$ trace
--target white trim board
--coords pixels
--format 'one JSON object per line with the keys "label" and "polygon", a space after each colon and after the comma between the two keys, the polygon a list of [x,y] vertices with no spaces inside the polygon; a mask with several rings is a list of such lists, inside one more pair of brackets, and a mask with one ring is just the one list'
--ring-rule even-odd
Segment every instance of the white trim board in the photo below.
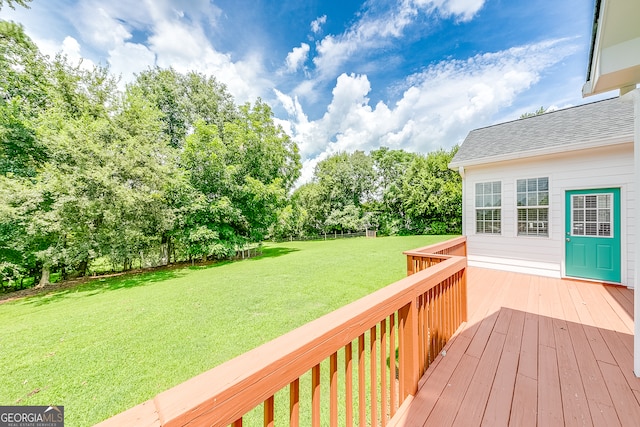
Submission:
{"label": "white trim board", "polygon": [[499,270],[555,278],[561,278],[560,263],[556,264],[530,261],[518,259],[514,259],[493,257],[468,255],[468,265],[478,267]]}

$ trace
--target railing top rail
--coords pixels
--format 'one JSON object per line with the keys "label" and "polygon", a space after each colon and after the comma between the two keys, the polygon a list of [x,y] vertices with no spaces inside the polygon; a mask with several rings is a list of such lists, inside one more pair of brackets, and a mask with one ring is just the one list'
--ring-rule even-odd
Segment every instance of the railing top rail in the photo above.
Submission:
{"label": "railing top rail", "polygon": [[442,242],[403,252],[403,254],[408,255],[426,254],[430,254],[434,255],[438,252],[459,245],[463,244],[466,240],[466,236],[462,236],[455,238]]}
{"label": "railing top rail", "polygon": [[434,253],[427,253],[414,250],[409,250],[411,251],[407,251],[403,252],[404,255],[411,256],[419,257],[436,259],[445,260],[450,258],[454,255],[449,255]]}
{"label": "railing top rail", "polygon": [[138,419],[139,423],[170,426],[184,425],[192,422],[222,425],[228,425],[245,414],[245,408],[256,406],[341,348],[402,307],[414,298],[466,267],[466,257],[450,256],[445,261],[396,282],[239,356],[156,396],[152,401],[147,401],[104,422],[103,426],[114,426],[125,420]]}

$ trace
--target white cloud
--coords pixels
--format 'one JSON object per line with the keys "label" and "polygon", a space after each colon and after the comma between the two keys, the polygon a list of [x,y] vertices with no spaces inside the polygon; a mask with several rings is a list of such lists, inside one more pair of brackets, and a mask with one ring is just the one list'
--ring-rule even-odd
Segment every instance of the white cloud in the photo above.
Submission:
{"label": "white cloud", "polygon": [[392,40],[399,38],[403,35],[405,29],[414,22],[419,13],[437,13],[446,18],[454,18],[460,21],[468,21],[474,17],[484,4],[485,0],[404,0],[387,13],[383,13],[372,16],[366,14],[349,29],[339,36],[329,35],[320,41],[316,48],[318,55],[313,60],[319,74],[320,79],[333,77],[338,69],[355,53],[378,48],[387,44]]}
{"label": "white cloud", "polygon": [[60,51],[69,58],[68,59],[74,63],[76,63],[82,60],[81,49],[80,45],[75,38],[68,36],[63,40]]}
{"label": "white cloud", "polygon": [[486,0],[412,0],[416,7],[430,9],[437,9],[442,16],[447,18],[452,17],[456,18],[458,21],[465,22],[471,20],[483,6]]}
{"label": "white cloud", "polygon": [[158,61],[160,66],[167,67],[176,64],[176,68],[188,68],[191,63],[198,61],[204,56],[208,56],[215,63],[221,64],[229,62],[228,56],[215,52],[211,49],[208,41],[201,30],[188,25],[178,20],[163,20],[155,23],[151,35],[148,40],[149,48],[158,55]]}
{"label": "white cloud", "polygon": [[108,51],[108,60],[110,69],[113,74],[122,78],[121,83],[123,85],[132,81],[135,73],[139,73],[153,66],[155,62],[155,54],[142,44],[130,43],[126,42],[116,46]]}
{"label": "white cloud", "polygon": [[443,7],[449,14],[454,16],[458,16],[460,21],[468,21],[472,19],[484,5],[485,0],[451,0],[446,2],[446,3]]}
{"label": "white cloud", "polygon": [[[72,21],[88,49],[104,53],[112,72],[123,77],[122,84],[132,81],[135,74],[155,65],[163,67],[173,67],[180,72],[195,71],[214,76],[227,86],[238,102],[254,101],[258,97],[270,93],[273,84],[266,76],[261,53],[249,53],[243,57],[232,60],[230,54],[218,51],[207,37],[203,25],[215,28],[222,11],[207,0],[196,0],[179,4],[169,0],[143,0],[134,7],[126,0],[113,0],[109,2],[99,2],[94,0],[80,3],[80,7],[68,10],[73,16]],[[71,48],[62,46],[53,40],[42,42],[52,54],[64,48],[64,52],[81,52],[80,44]],[[133,42],[134,32],[139,35]]]}
{"label": "white cloud", "polygon": [[107,50],[112,48],[116,45],[121,44],[126,40],[131,38],[131,34],[124,24],[113,17],[110,11],[94,3],[81,3],[81,9],[80,11],[82,18],[75,24],[82,35],[84,40],[96,47]]}
{"label": "white cloud", "polygon": [[308,54],[310,50],[310,46],[305,43],[301,43],[300,47],[296,47],[290,52],[288,54],[286,58],[286,70],[290,73],[294,73],[299,69],[303,67],[308,57]]}
{"label": "white cloud", "polygon": [[311,29],[314,34],[318,34],[321,30],[323,25],[326,23],[327,17],[328,16],[324,15],[319,17],[311,23]]}
{"label": "white cloud", "polygon": [[279,102],[282,104],[289,116],[294,116],[296,113],[296,109],[293,98],[287,95],[276,89],[273,90]]}
{"label": "white cloud", "polygon": [[514,103],[517,96],[531,88],[548,69],[576,51],[577,47],[568,40],[560,39],[475,56],[466,60],[444,61],[406,79],[402,96],[395,104],[378,103],[370,106],[368,95],[372,87],[366,75],[339,75],[332,93],[333,98],[322,118],[310,122],[299,105],[282,93],[277,97],[287,103],[286,108],[291,116],[290,132],[299,145],[301,154],[305,159],[302,179],[311,176],[313,167],[318,160],[340,151],[369,150],[384,146],[425,153],[441,147],[449,147],[461,142],[471,129],[491,124],[496,116]]}
{"label": "white cloud", "polygon": [[48,40],[41,41],[36,39],[36,41],[42,53],[51,57],[52,58],[59,53],[63,54],[72,65],[79,66],[83,69],[90,70],[94,68],[95,64],[94,62],[88,59],[83,56],[81,47],[77,40],[70,36],[66,36],[60,45]]}

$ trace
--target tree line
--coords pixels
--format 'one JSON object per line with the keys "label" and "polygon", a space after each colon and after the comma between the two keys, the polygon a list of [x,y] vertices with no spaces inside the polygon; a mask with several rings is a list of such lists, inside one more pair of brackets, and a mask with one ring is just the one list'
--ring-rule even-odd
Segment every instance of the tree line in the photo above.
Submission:
{"label": "tree line", "polygon": [[440,150],[424,155],[382,147],[367,154],[361,151],[338,153],[318,163],[311,182],[303,185],[294,191],[288,205],[281,211],[271,233],[274,238],[286,238],[292,236],[320,235],[325,233],[376,230],[382,235],[434,234],[461,233],[461,177],[447,166],[457,150],[457,146],[448,151]]}
{"label": "tree line", "polygon": [[338,153],[317,164],[312,182],[294,189],[302,167],[296,143],[274,122],[272,110],[263,100],[237,105],[225,86],[214,78],[197,72],[179,73],[173,69],[151,68],[141,73],[123,90],[105,66],[84,67],[59,54],[53,58],[42,55],[20,25],[0,20],[0,278],[4,286],[20,287],[27,276],[36,284],[45,285],[53,271],[63,276],[86,275],[102,264],[126,271],[136,265],[159,265],[186,260],[228,258],[247,245],[261,241],[337,230],[356,231],[374,227],[385,234],[460,232],[460,177],[446,167],[456,149],[422,155],[384,148],[370,152]]}

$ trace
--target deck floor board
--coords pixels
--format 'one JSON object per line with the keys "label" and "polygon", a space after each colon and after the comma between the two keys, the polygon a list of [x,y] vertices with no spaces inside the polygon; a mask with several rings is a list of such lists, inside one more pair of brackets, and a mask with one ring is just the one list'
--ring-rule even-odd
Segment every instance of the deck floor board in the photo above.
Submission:
{"label": "deck floor board", "polygon": [[640,421],[640,379],[633,374],[633,290],[596,283],[565,279],[555,279],[470,267],[467,273],[469,318],[448,348],[446,356],[439,356],[423,378],[418,393],[397,426],[435,425],[488,426],[562,426],[566,425],[597,426],[637,426]]}

